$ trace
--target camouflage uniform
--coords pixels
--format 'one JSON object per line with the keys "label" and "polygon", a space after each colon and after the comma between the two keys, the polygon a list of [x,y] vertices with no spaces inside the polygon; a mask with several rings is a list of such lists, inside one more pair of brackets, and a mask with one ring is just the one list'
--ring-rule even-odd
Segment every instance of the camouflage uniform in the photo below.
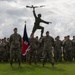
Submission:
{"label": "camouflage uniform", "polygon": [[65,45],[64,44],[67,39],[67,37],[65,35],[63,42],[62,40],[63,45],[62,43],[63,47],[63,58],[66,62],[67,60],[66,57],[67,59],[66,55],[67,53],[66,52]]}
{"label": "camouflage uniform", "polygon": [[6,42],[6,46],[7,56],[7,60],[10,60],[10,46],[9,41]]}
{"label": "camouflage uniform", "polygon": [[55,41],[54,50],[54,58],[56,62],[58,61],[62,61],[62,50],[61,49],[62,45],[62,41],[61,40],[57,40]]}
{"label": "camouflage uniform", "polygon": [[3,60],[4,62],[8,60],[7,54],[6,43],[7,42],[3,42],[2,44],[3,48]]}
{"label": "camouflage uniform", "polygon": [[10,38],[10,63],[12,66],[13,60],[14,59],[18,59],[19,65],[21,64],[21,51],[22,45],[21,36],[20,35],[16,33],[15,35],[15,33],[11,35]]}
{"label": "camouflage uniform", "polygon": [[30,65],[33,60],[36,65],[37,60],[36,62],[37,58],[37,39],[35,38],[31,38],[33,37],[29,38],[30,45],[30,49],[27,54],[29,55],[27,55],[28,57],[28,61]]}
{"label": "camouflage uniform", "polygon": [[65,57],[66,61],[72,61],[73,59],[73,54],[72,56],[73,48],[73,42],[69,39],[67,39],[64,44],[64,47],[66,54],[65,56],[66,58]]}
{"label": "camouflage uniform", "polygon": [[73,57],[75,61],[75,39],[72,40],[73,44]]}
{"label": "camouflage uniform", "polygon": [[38,41],[38,46],[37,53],[37,57],[38,61],[41,61],[43,51],[42,42],[41,43],[42,39],[41,37]]}
{"label": "camouflage uniform", "polygon": [[0,63],[2,61],[3,57],[3,46],[1,41],[0,43]]}
{"label": "camouflage uniform", "polygon": [[42,39],[43,49],[43,67],[46,62],[47,58],[49,58],[49,62],[50,61],[52,65],[54,65],[54,61],[52,55],[52,47],[54,44],[54,39],[50,36],[46,36]]}

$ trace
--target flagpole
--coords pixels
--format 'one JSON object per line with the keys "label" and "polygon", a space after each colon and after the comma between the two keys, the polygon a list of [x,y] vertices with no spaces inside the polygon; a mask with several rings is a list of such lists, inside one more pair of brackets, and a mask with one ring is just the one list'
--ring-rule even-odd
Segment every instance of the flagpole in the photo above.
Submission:
{"label": "flagpole", "polygon": [[25,54],[30,50],[30,46],[29,39],[27,33],[26,24],[26,20],[25,22],[24,31],[23,35],[22,48],[22,55],[25,56],[26,55],[26,62],[27,60],[27,56],[28,54]]}
{"label": "flagpole", "polygon": [[[27,53],[26,55],[26,62],[28,62]],[[26,20],[25,22],[25,28],[26,26]]]}

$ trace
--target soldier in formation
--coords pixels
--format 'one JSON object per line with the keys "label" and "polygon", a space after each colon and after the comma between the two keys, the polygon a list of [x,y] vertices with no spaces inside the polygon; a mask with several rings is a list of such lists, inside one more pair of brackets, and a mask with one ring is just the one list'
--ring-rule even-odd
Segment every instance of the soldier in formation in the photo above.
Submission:
{"label": "soldier in formation", "polygon": [[35,37],[34,39],[34,34],[31,34],[29,39],[30,45],[30,50],[28,51],[28,55],[27,55],[28,57],[28,61],[31,66],[32,61],[33,62],[34,62],[36,66],[37,60],[37,51],[38,41]]}
{"label": "soldier in formation", "polygon": [[[46,36],[44,36],[39,39],[37,38],[39,37],[34,37],[34,33],[33,35],[32,33],[29,39],[30,45],[30,51],[28,51],[26,56],[27,56],[26,58],[30,65],[33,61],[36,65],[36,63],[41,61],[43,65],[43,67],[48,59],[51,63],[52,65],[53,67],[54,65],[54,60],[55,62],[59,61],[58,62],[62,61],[63,58],[65,61],[71,61],[75,60],[75,37],[74,35],[72,40],[71,41],[70,36],[65,36],[63,41],[60,40],[60,36],[58,36],[55,38],[55,42],[54,39],[54,38],[49,35],[49,31],[47,31],[46,34]],[[22,40],[21,36],[17,33],[17,28],[15,28],[14,31],[14,33],[10,36],[11,37],[6,39],[6,36],[4,39],[0,39],[0,62],[6,62],[10,60],[10,64],[12,65],[12,63],[16,60],[17,62],[17,59],[20,66],[21,62],[21,58]],[[52,49],[52,47],[54,49],[54,53]],[[63,48],[63,52],[62,50],[61,48]],[[54,59],[53,57],[54,55]]]}
{"label": "soldier in formation", "polygon": [[65,54],[65,60],[68,61],[72,61],[73,59],[73,43],[71,39],[70,41],[70,36],[68,36],[70,35],[66,36],[66,40],[63,45],[64,46]]}
{"label": "soldier in formation", "polygon": [[41,60],[43,56],[42,57],[43,53],[43,47],[42,42],[42,38],[41,36],[39,40],[38,38],[38,43],[37,54],[37,58],[38,62],[41,61]]}
{"label": "soldier in formation", "polygon": [[47,60],[48,57],[49,60],[52,65],[53,66],[54,66],[54,62],[52,54],[52,48],[54,45],[54,41],[53,36],[52,38],[49,34],[49,31],[47,31],[46,34],[45,38],[44,36],[42,40],[43,48],[43,64],[42,62],[43,66],[44,66]]}
{"label": "soldier in formation", "polygon": [[12,66],[14,59],[18,59],[18,61],[19,67],[21,64],[21,53],[22,49],[21,51],[22,47],[22,42],[20,34],[17,33],[17,28],[14,28],[14,32],[10,37],[10,65]]}
{"label": "soldier in formation", "polygon": [[57,63],[57,61],[61,62],[62,60],[62,50],[61,49],[62,45],[62,41],[61,41],[59,36],[58,35],[55,39],[54,48],[54,59]]}
{"label": "soldier in formation", "polygon": [[73,57],[75,61],[75,37],[74,35],[72,40],[73,44]]}

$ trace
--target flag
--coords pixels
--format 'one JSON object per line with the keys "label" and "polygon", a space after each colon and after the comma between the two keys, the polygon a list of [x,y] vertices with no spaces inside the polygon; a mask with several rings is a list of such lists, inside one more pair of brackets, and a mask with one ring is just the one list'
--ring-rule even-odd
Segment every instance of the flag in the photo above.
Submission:
{"label": "flag", "polygon": [[29,41],[27,34],[26,26],[25,24],[24,31],[22,43],[22,55],[23,55],[27,54],[25,53],[30,50],[30,46]]}

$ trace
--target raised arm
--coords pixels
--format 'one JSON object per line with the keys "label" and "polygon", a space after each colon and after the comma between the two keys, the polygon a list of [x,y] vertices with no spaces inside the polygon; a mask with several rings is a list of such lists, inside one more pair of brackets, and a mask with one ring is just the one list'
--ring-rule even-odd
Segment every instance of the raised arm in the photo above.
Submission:
{"label": "raised arm", "polygon": [[33,14],[35,18],[37,17],[35,12],[35,8],[33,6]]}

